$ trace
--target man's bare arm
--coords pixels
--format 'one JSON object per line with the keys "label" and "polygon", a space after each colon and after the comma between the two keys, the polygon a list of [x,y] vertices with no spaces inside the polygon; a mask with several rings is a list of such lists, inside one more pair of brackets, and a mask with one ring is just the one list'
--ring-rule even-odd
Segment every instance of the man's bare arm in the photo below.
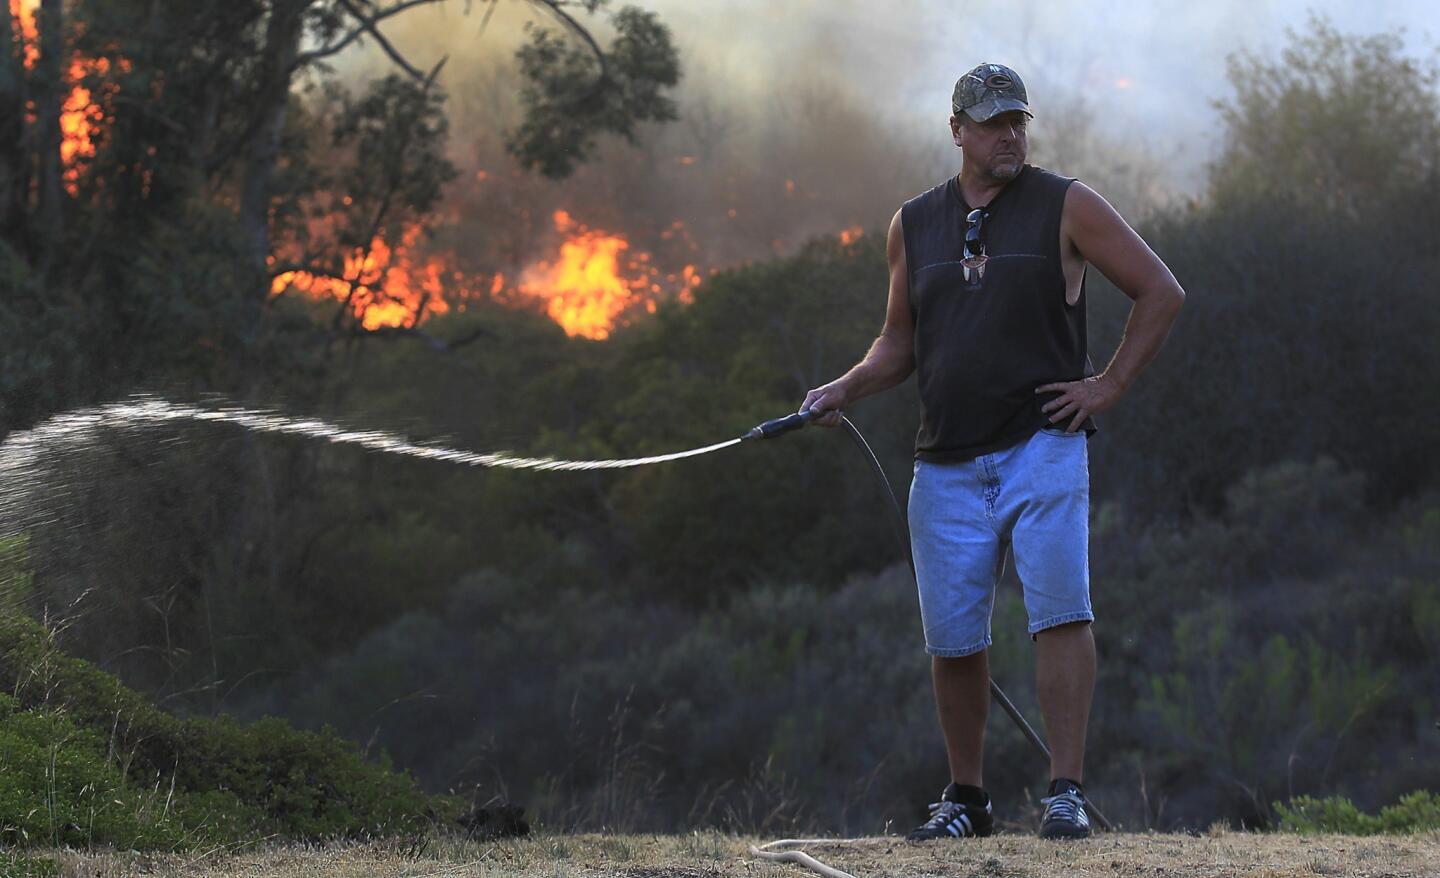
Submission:
{"label": "man's bare arm", "polygon": [[863,359],[838,379],[808,392],[799,410],[813,409],[827,412],[813,423],[823,426],[838,426],[844,408],[864,397],[890,388],[904,381],[914,371],[914,324],[909,303],[908,273],[901,220],[901,214],[898,210],[891,221],[887,239],[887,256],[889,267],[889,286],[886,317],[882,330]]}
{"label": "man's bare arm", "polygon": [[1066,429],[1074,432],[1089,416],[1111,409],[1160,349],[1184,301],[1185,293],[1168,268],[1106,200],[1085,185],[1076,181],[1067,192],[1062,219],[1062,237],[1085,260],[1097,268],[1134,302],[1121,341],[1104,372],[1086,380],[1045,384],[1035,392],[1061,391],[1061,395],[1043,406],[1052,424],[1069,419]]}

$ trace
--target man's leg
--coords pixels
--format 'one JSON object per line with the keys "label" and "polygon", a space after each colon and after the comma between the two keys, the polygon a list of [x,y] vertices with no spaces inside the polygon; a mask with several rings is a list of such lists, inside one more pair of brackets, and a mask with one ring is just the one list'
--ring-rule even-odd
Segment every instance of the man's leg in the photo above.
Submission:
{"label": "man's leg", "polygon": [[1082,788],[1086,733],[1095,681],[1095,649],[1089,623],[1094,617],[1089,598],[1088,540],[1088,455],[1085,434],[1042,429],[1017,448],[1009,469],[1015,520],[1012,536],[1017,572],[1022,582],[1030,632],[1037,640],[1037,691],[1052,756],[1051,783],[1043,800],[1046,805],[1039,829],[1041,838],[1083,838],[1090,835]]}
{"label": "man's leg", "polygon": [[988,663],[988,649],[962,658],[932,656],[932,679],[942,732],[945,740],[952,780],[958,784],[983,787],[983,752],[985,727],[990,699]]}
{"label": "man's leg", "polygon": [[1051,750],[1051,780],[1064,777],[1083,784],[1083,767],[1087,729],[1096,676],[1096,659],[1094,642],[1089,621],[1081,621],[1057,626],[1037,633],[1037,692]]}
{"label": "man's leg", "polygon": [[993,809],[982,787],[982,755],[989,687],[987,652],[997,572],[1004,559],[1003,547],[990,514],[994,487],[983,479],[984,456],[975,464],[930,464],[917,461],[909,501],[911,538],[926,651],[931,655],[932,683],[952,780],[934,801],[928,819],[905,836],[912,841],[987,836],[993,832]]}

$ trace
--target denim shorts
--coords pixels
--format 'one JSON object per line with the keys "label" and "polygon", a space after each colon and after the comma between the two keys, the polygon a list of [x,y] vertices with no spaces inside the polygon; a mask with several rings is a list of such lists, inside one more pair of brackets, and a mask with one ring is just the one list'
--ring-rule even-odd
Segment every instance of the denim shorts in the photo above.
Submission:
{"label": "denim shorts", "polygon": [[1089,478],[1086,434],[1045,427],[1017,445],[961,463],[932,463],[916,461],[909,499],[909,521],[926,650],[933,656],[957,657],[979,652],[991,645],[990,623],[998,580],[1003,572],[1007,550],[1012,547],[1017,571],[1022,584],[1030,635],[1069,622],[1094,619],[1089,596],[1088,544]]}

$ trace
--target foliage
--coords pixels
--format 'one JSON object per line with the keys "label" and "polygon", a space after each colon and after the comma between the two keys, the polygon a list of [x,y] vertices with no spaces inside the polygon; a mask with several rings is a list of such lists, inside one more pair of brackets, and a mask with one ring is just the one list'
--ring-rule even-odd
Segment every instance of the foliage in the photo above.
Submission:
{"label": "foliage", "polygon": [[9,841],[58,844],[106,843],[132,847],[179,847],[207,839],[241,840],[274,834],[300,839],[401,834],[458,818],[458,801],[424,795],[409,776],[391,770],[387,761],[366,762],[355,745],[329,730],[302,733],[278,719],[264,719],[245,727],[228,718],[174,718],[89,663],[57,653],[49,630],[14,614],[0,615],[0,667],[14,683],[14,697],[6,696],[0,739],[6,762],[0,816],[10,828]]}
{"label": "foliage", "polygon": [[[564,177],[593,152],[599,132],[617,133],[633,144],[636,140],[636,122],[676,120],[676,107],[663,90],[679,82],[679,62],[668,31],[655,14],[629,5],[610,16],[617,37],[604,53],[587,33],[582,43],[544,26],[529,26],[531,42],[519,50],[516,57],[526,81],[521,97],[526,119],[507,138],[507,148],[524,164],[552,177]],[[574,28],[576,23],[555,3],[541,1]],[[589,3],[592,12],[602,3]]]}
{"label": "foliage", "polygon": [[[295,112],[296,139],[304,139],[305,160],[287,168],[281,184],[286,190],[273,219],[277,252],[287,268],[307,269],[312,274],[353,281],[356,254],[373,254],[377,236],[397,248],[414,229],[427,227],[445,185],[459,173],[445,155],[448,127],[443,94],[397,74],[374,80],[358,98],[337,85],[327,90],[328,112]],[[333,316],[326,314],[332,335],[338,327],[352,332],[359,322],[354,301],[331,305]],[[376,288],[371,307],[396,301],[383,296],[384,283],[370,282]]]}
{"label": "foliage", "polygon": [[[0,543],[16,606],[81,608],[57,633],[14,619],[0,623],[7,677],[17,681],[16,748],[64,725],[65,759],[137,813],[157,782],[186,797],[179,830],[315,837],[401,830],[454,812],[338,737],[377,742],[426,783],[529,804],[554,826],[878,827],[913,818],[944,769],[903,560],[870,475],[839,432],[814,431],[663,467],[577,474],[473,471],[204,427],[177,427],[52,451],[30,517]],[[1113,815],[1162,828],[1223,819],[1259,828],[1287,818],[1273,802],[1344,791],[1364,808],[1440,781],[1427,747],[1440,689],[1440,513],[1434,497],[1440,411],[1415,400],[1440,372],[1440,261],[1429,237],[1440,223],[1440,175],[1408,139],[1385,164],[1386,124],[1434,144],[1434,78],[1386,37],[1353,40],[1318,22],[1278,60],[1238,57],[1224,123],[1228,143],[1203,199],[1153,217],[1142,230],[1190,293],[1167,349],[1089,443],[1097,508],[1091,538],[1101,672],[1091,789]],[[436,335],[485,339],[450,355],[350,338],[337,381],[334,304],[265,296],[246,266],[246,231],[229,203],[245,177],[237,144],[267,108],[262,3],[213,4],[176,22],[177,40],[149,46],[129,24],[148,4],[82,3],[90,49],[132,59],[125,88],[155,103],[122,102],[94,168],[114,185],[72,203],[73,260],[48,279],[20,237],[0,245],[0,432],[76,403],[175,378],[193,390],[241,389],[291,411],[456,446],[577,457],[627,457],[706,445],[782,413],[857,360],[884,318],[884,236],[817,242],[791,257],[736,267],[707,278],[690,306],[665,306],[599,344],[569,338],[542,316],[479,301],[427,325]],[[404,79],[380,80],[356,98],[285,99],[270,233],[329,273],[382,223],[418,221],[448,175],[440,97]],[[586,52],[543,30],[522,56],[536,90],[519,149],[546,170],[568,169],[601,130],[630,134],[669,111],[657,89],[676,75],[667,37],[650,18],[620,13],[606,81]],[[918,410],[909,384],[850,411],[898,489],[906,483]],[[995,672],[1021,705],[1035,702],[1013,577],[997,605]],[[1000,801],[1024,802],[1039,773],[1017,732],[992,723],[990,780]],[[296,733],[271,720],[177,719],[57,646],[103,662],[129,682],[194,713],[280,714],[330,733]],[[1097,363],[1119,337],[1130,302],[1092,274],[1090,305]],[[331,230],[310,228],[350,177],[365,184]],[[115,730],[117,759],[92,760],[85,730]],[[604,93],[580,115],[564,112],[591,81]],[[1406,108],[1403,120],[1368,98],[1380,85]],[[318,45],[344,31],[323,19],[306,19]]]}
{"label": "foliage", "polygon": [[[283,712],[308,725],[334,721],[347,736],[378,740],[430,785],[480,786],[480,794],[525,804],[550,828],[621,828],[666,831],[704,825],[750,832],[879,830],[885,820],[908,821],[944,770],[908,574],[897,566],[841,585],[772,579],[718,594],[705,610],[615,592],[593,576],[543,592],[521,574],[491,571],[461,579],[444,606],[406,613],[305,679],[272,688]],[[1416,542],[1406,533],[1434,518],[1434,499],[1377,522],[1353,514],[1360,481],[1324,461],[1309,467],[1286,465],[1245,477],[1226,512],[1179,530],[1134,523],[1108,507],[1097,519],[1092,545],[1102,697],[1092,724],[1091,791],[1113,819],[1164,829],[1224,820],[1254,827],[1274,826],[1273,797],[1346,788],[1370,802],[1440,778],[1423,758],[1434,705],[1436,630],[1424,621],[1440,596],[1440,542]],[[991,671],[1017,704],[1033,705],[1032,662],[1017,580],[1007,574],[997,604]],[[988,787],[1014,814],[1040,772],[1027,743],[997,712],[989,727]],[[1252,492],[1260,485],[1276,500],[1258,528]],[[1138,765],[1149,801],[1134,796]]]}
{"label": "foliage", "polygon": [[219,794],[196,796],[128,782],[119,766],[107,756],[107,742],[99,731],[78,727],[61,713],[43,710],[25,711],[9,696],[0,696],[0,759],[7,768],[0,776],[0,834],[7,845],[56,847],[106,845],[127,849],[182,848],[216,840],[230,840],[248,816],[236,798]]}
{"label": "foliage", "polygon": [[1279,828],[1284,831],[1308,834],[1333,833],[1354,835],[1397,834],[1421,832],[1440,829],[1440,795],[1424,790],[1418,790],[1401,797],[1397,803],[1383,807],[1377,816],[1361,812],[1347,797],[1335,796],[1319,799],[1307,796],[1296,797],[1287,803],[1277,802],[1274,806],[1280,820]]}
{"label": "foliage", "polygon": [[[1420,376],[1440,375],[1440,347],[1430,343],[1440,332],[1440,262],[1426,232],[1440,222],[1440,172],[1432,146],[1440,135],[1440,104],[1435,71],[1404,56],[1398,35],[1344,36],[1317,18],[1275,57],[1236,56],[1222,115],[1228,145],[1213,167],[1205,198],[1152,217],[1144,235],[1187,290],[1187,303],[1158,362],[1101,423],[1126,442],[1097,444],[1097,490],[1138,510],[1163,514],[1220,508],[1224,492],[1248,469],[1325,455],[1368,477],[1370,496],[1387,502],[1434,483],[1437,474],[1426,450],[1440,433],[1440,411],[1408,402],[1405,390]],[[1098,283],[1092,301],[1092,341],[1101,352],[1121,336],[1129,301]]]}
{"label": "foliage", "polygon": [[[930,731],[927,685],[919,662],[897,660],[897,646],[913,657],[911,588],[900,567],[877,576],[857,578],[834,594],[799,584],[734,592],[710,613],[617,601],[592,589],[571,588],[546,601],[526,601],[526,585],[495,572],[468,577],[438,611],[412,613],[383,628],[312,680],[286,693],[286,712],[304,721],[337,720],[348,735],[376,737],[402,761],[423,765],[429,783],[458,785],[523,804],[550,828],[667,829],[709,824],[747,832],[775,832],[806,825],[862,820],[878,806],[903,807],[905,786],[931,776],[934,751],[904,745]],[[901,718],[900,726],[872,722],[877,712]],[[1001,752],[1024,745],[1001,733]]]}
{"label": "foliage", "polygon": [[[354,332],[341,309],[294,319],[296,310],[270,296],[272,279],[293,268],[335,277],[382,232],[390,247],[429,224],[442,187],[456,175],[444,154],[448,127],[442,90],[404,59],[356,99],[346,94],[328,60],[415,3],[379,9],[335,0],[202,0],[166,16],[142,0],[81,0],[41,16],[42,36],[72,53],[91,104],[85,111],[94,150],[81,150],[66,168],[65,188],[46,169],[59,165],[59,119],[0,127],[0,421],[0,435],[72,406],[118,396],[142,386],[248,395],[265,391],[323,398],[333,339]],[[575,60],[564,43],[540,30],[518,61],[534,86],[523,131],[526,155],[543,156],[546,172],[562,177],[588,156],[597,131],[609,130],[634,140],[637,123],[676,118],[667,90],[678,81],[678,59],[667,30],[654,15],[628,7],[608,18],[617,35],[609,50]],[[45,92],[55,75],[23,67],[8,35],[0,65],[0,100],[7,104]],[[37,208],[41,188],[61,199],[53,212]],[[593,82],[597,64],[605,74],[579,107],[572,101]],[[576,36],[590,39],[583,23],[573,22]],[[5,11],[6,32],[14,31],[13,11]]]}
{"label": "foliage", "polygon": [[1433,64],[1407,58],[1401,34],[1344,35],[1324,18],[1312,14],[1305,30],[1289,32],[1289,42],[1275,57],[1242,52],[1230,57],[1228,73],[1235,95],[1216,105],[1225,128],[1225,149],[1213,166],[1210,181],[1216,201],[1227,202],[1278,198],[1292,206],[1359,217],[1381,212],[1417,182],[1432,179],[1438,170],[1433,144],[1440,139],[1440,109],[1435,91],[1440,72]]}
{"label": "foliage", "polygon": [[[387,200],[421,216],[436,204],[444,184],[455,177],[458,171],[442,156],[448,128],[441,97],[394,73],[373,83],[369,91],[359,101],[349,102],[332,132],[333,145],[356,157],[353,167],[338,169],[333,181],[334,188],[361,205],[357,213],[373,217],[384,212],[381,207]],[[353,246],[369,243],[364,233],[348,240]]]}

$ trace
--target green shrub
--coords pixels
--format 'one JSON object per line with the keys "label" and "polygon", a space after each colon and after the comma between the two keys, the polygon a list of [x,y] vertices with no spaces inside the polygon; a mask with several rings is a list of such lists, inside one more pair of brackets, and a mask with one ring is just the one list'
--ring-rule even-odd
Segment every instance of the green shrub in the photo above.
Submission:
{"label": "green shrub", "polygon": [[1395,805],[1387,806],[1380,811],[1381,831],[1388,833],[1406,833],[1440,829],[1440,795],[1424,790],[1418,790],[1401,797]]}
{"label": "green shrub", "polygon": [[177,719],[89,663],[59,653],[47,628],[20,615],[0,613],[0,672],[13,683],[14,696],[0,695],[0,823],[8,843],[88,844],[103,843],[135,848],[176,848],[207,840],[244,840],[267,835],[311,839],[409,833],[458,818],[462,805],[456,798],[427,796],[409,775],[394,771],[387,760],[366,761],[355,744],[327,728],[318,733],[304,732],[270,717],[244,727],[228,717]]}
{"label": "green shrub", "polygon": [[1305,834],[1330,833],[1358,835],[1401,834],[1440,829],[1440,796],[1428,791],[1420,790],[1405,795],[1395,804],[1382,808],[1378,816],[1363,813],[1347,798],[1336,796],[1320,799],[1304,796],[1294,798],[1288,804],[1279,802],[1274,804],[1281,830]]}
{"label": "green shrub", "polygon": [[[125,848],[179,848],[220,837],[231,838],[241,804],[233,796],[204,812],[191,812],[185,795],[166,790],[138,788],[127,780],[107,753],[102,735],[75,725],[64,716],[50,711],[21,711],[12,697],[0,695],[0,810],[0,839],[9,844],[84,846],[99,843]],[[213,819],[218,813],[230,818],[222,823]]]}
{"label": "green shrub", "polygon": [[1334,796],[1323,799],[1301,796],[1291,800],[1289,804],[1278,802],[1274,805],[1279,821],[1279,828],[1283,831],[1306,834],[1333,833],[1359,835],[1369,835],[1381,832],[1379,818],[1361,812],[1348,798]]}

